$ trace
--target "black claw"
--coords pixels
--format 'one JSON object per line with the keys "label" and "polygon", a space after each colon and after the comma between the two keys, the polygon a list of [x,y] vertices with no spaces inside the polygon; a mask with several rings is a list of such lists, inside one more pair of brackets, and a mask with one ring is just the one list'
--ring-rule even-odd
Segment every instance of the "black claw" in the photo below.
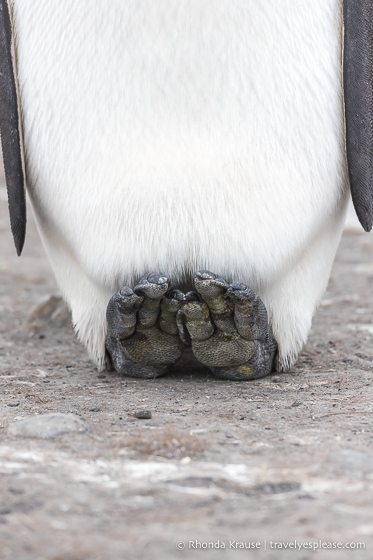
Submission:
{"label": "black claw", "polygon": [[252,303],[257,297],[254,291],[248,287],[244,284],[238,283],[233,283],[227,290],[224,297],[228,300],[244,301],[248,303]]}
{"label": "black claw", "polygon": [[190,291],[186,293],[185,296],[186,301],[190,302],[195,301],[201,301],[198,293],[193,291]]}
{"label": "black claw", "polygon": [[185,294],[181,291],[177,289],[172,289],[170,292],[166,293],[167,298],[170,299],[174,299],[178,301],[185,301],[186,299],[186,298]]}
{"label": "black claw", "polygon": [[209,271],[205,270],[199,270],[201,271],[197,271],[194,276],[201,279],[208,280],[213,280],[218,277],[217,276],[217,275]]}
{"label": "black claw", "polygon": [[214,279],[216,276],[216,274],[211,272],[212,271],[204,270],[200,270],[195,273],[195,276],[205,279]]}
{"label": "black claw", "polygon": [[[215,288],[220,288],[227,289],[228,285],[226,281],[222,278],[215,274],[209,271],[204,270],[198,271],[194,274],[193,283],[194,287],[200,292],[201,291],[209,290],[207,293]],[[208,295],[214,295],[212,291],[212,293]]]}
{"label": "black claw", "polygon": [[126,286],[120,290],[120,294],[123,296],[130,296],[134,294],[133,290],[130,288]]}
{"label": "black claw", "polygon": [[239,282],[232,282],[228,291],[246,291],[250,288],[243,283]]}
{"label": "black claw", "polygon": [[168,278],[157,273],[150,273],[146,278],[148,282],[155,284],[161,285],[167,282],[168,282]]}
{"label": "black claw", "polygon": [[171,284],[168,278],[158,273],[151,273],[146,276],[144,276],[134,288],[133,291],[137,294],[139,294],[149,299],[154,299],[161,298],[169,289]]}

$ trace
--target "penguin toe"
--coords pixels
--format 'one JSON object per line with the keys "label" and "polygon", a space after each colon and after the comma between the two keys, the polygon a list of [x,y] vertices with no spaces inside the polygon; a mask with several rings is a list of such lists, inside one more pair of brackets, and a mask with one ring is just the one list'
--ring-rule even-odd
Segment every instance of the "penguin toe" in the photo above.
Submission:
{"label": "penguin toe", "polygon": [[161,304],[161,309],[159,319],[159,326],[162,331],[170,335],[178,335],[179,333],[176,318],[178,312],[186,301],[186,297],[184,293],[179,290],[174,289],[167,293],[162,297]]}

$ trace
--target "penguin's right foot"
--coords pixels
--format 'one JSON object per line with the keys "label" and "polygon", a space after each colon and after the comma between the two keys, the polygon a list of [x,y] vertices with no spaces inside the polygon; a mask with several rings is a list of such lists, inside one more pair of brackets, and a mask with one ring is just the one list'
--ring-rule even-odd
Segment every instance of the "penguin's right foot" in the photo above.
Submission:
{"label": "penguin's right foot", "polygon": [[181,357],[184,347],[179,337],[176,321],[176,315],[185,300],[184,294],[178,290],[171,290],[171,283],[167,278],[159,274],[151,273],[144,277],[135,288],[124,287],[111,298],[108,305],[106,314],[108,326],[106,341],[106,348],[114,368],[119,373],[133,377],[152,378],[165,374],[172,365]]}
{"label": "penguin's right foot", "polygon": [[196,358],[203,364],[209,367],[215,376],[222,379],[248,380],[262,377],[272,372],[277,351],[277,344],[268,321],[265,305],[256,293],[243,283],[235,282],[229,285],[226,281],[215,274],[204,270],[196,273],[192,282],[199,297],[186,301],[178,313],[177,320],[181,338],[185,344],[190,344]]}

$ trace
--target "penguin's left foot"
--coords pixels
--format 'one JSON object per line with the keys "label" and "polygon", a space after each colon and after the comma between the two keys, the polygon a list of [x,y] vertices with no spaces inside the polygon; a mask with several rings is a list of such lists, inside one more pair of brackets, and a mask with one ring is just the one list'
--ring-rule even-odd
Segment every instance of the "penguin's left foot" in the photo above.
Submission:
{"label": "penguin's left foot", "polygon": [[155,273],[151,273],[140,280],[139,284],[133,290],[125,286],[111,298],[108,305],[106,314],[108,326],[106,341],[106,348],[110,356],[113,367],[118,372],[129,376],[145,378],[157,377],[166,373],[170,365],[174,364],[181,356],[184,348],[183,344],[179,337],[176,321],[176,315],[185,300],[184,294],[178,290],[171,290],[171,282],[165,277]]}
{"label": "penguin's left foot", "polygon": [[181,308],[177,316],[177,321],[181,338],[185,344],[191,344],[194,355],[203,364],[209,367],[216,377],[223,379],[240,380],[248,380],[263,377],[270,373],[273,369],[277,350],[277,345],[268,321],[266,308],[261,299],[245,284],[235,282],[229,285],[225,280],[208,271],[200,271],[195,274],[193,281],[194,286],[202,301],[188,301]]}

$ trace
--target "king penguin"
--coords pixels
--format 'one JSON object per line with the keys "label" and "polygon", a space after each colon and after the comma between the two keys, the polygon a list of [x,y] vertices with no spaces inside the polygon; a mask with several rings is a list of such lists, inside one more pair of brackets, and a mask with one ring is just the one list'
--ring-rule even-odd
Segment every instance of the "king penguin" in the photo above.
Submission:
{"label": "king penguin", "polygon": [[106,0],[0,0],[0,125],[12,231],[18,255],[22,251],[26,228],[26,186],[41,238],[63,297],[71,310],[75,331],[100,369],[108,362],[122,374],[146,377],[162,375],[190,345],[196,358],[221,378],[250,379],[290,368],[307,338],[315,309],[326,287],[341,235],[351,190],[356,212],[365,231],[371,230],[373,217],[372,180],[373,146],[373,3],[369,0],[204,0]]}

